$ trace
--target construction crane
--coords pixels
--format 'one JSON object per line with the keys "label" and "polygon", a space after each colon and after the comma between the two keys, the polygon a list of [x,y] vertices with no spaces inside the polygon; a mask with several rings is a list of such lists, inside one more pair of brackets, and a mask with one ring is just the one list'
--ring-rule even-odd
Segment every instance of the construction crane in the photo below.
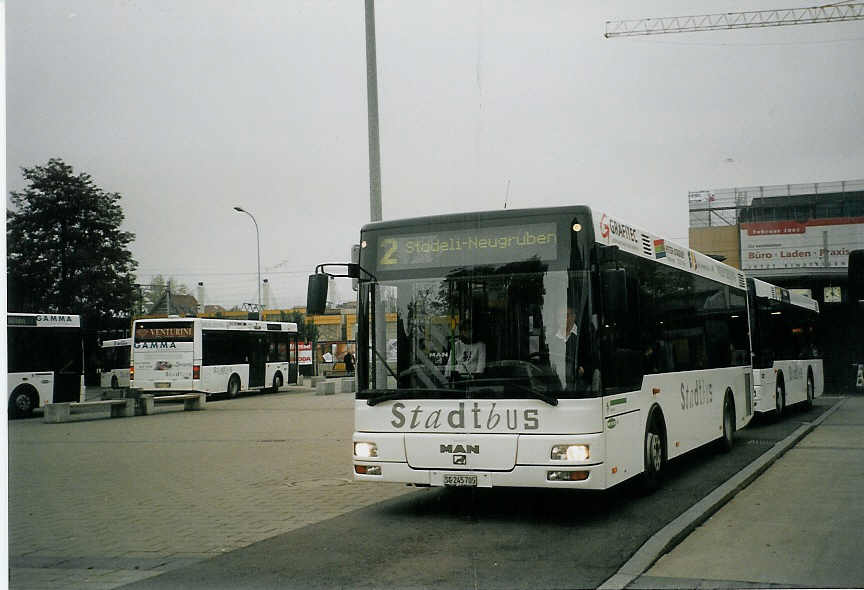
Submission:
{"label": "construction crane", "polygon": [[605,38],[732,29],[768,27],[861,20],[864,16],[864,3],[829,4],[828,5],[804,8],[779,9],[690,16],[683,16],[611,21],[606,22]]}

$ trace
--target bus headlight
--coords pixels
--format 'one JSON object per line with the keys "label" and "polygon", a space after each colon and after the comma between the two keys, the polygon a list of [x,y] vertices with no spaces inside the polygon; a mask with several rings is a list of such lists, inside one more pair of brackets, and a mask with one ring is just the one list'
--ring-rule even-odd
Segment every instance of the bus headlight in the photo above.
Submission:
{"label": "bus headlight", "polygon": [[574,445],[553,445],[551,453],[551,459],[554,460],[579,461],[584,461],[590,459],[590,454],[589,445],[579,444]]}
{"label": "bus headlight", "polygon": [[369,442],[354,442],[354,456],[360,458],[369,458],[378,457],[377,443]]}

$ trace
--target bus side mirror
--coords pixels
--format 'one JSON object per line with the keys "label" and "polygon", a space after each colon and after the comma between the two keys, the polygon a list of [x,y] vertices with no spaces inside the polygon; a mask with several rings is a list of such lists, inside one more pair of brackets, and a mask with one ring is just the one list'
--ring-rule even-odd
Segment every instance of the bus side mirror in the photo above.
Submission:
{"label": "bus side mirror", "polygon": [[[351,254],[351,263],[349,266],[349,273],[352,277],[352,290],[356,292],[359,291],[359,272],[360,252],[361,248],[359,244],[352,245]],[[356,274],[351,274],[353,265],[357,267],[355,270]]]}
{"label": "bus side mirror", "polygon": [[317,273],[309,276],[308,280],[307,301],[307,307],[306,311],[307,315],[311,315],[324,314],[326,307],[326,303],[328,290],[329,276],[322,273]]}
{"label": "bus side mirror", "polygon": [[627,274],[626,269],[608,269],[602,271],[602,292],[606,321],[611,323],[616,321],[620,317],[627,314],[628,300],[627,285],[628,287]]}

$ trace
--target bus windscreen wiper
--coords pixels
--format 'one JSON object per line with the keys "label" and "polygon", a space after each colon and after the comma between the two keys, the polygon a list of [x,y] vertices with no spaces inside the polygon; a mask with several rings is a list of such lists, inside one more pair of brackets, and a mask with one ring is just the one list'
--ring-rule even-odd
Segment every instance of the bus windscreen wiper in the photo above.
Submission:
{"label": "bus windscreen wiper", "polygon": [[505,387],[514,387],[518,388],[520,392],[525,392],[531,397],[538,399],[552,406],[556,406],[559,404],[559,400],[555,396],[548,395],[525,386],[513,383],[509,383]]}
{"label": "bus windscreen wiper", "polygon": [[[502,388],[516,388],[518,391],[527,393],[529,397],[538,399],[552,406],[557,406],[559,401],[556,397],[543,393],[529,387],[516,383],[506,382],[502,384]],[[483,387],[490,382],[495,382],[500,381],[493,379],[473,379],[456,382],[457,386],[466,385],[466,390],[469,395],[472,391],[472,386],[476,386],[476,391],[480,392],[484,391]]]}
{"label": "bus windscreen wiper", "polygon": [[376,395],[367,399],[367,405],[372,406],[382,402],[405,398],[411,399],[418,394],[425,394],[436,393],[446,395],[451,395],[455,393],[461,393],[457,390],[442,388],[438,389],[416,388],[402,388],[397,390],[371,390],[368,392]]}

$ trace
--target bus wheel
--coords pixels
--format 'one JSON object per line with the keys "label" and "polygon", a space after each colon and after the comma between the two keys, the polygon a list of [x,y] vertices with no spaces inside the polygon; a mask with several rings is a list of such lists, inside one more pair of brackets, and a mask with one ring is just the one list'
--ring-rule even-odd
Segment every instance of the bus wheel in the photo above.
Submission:
{"label": "bus wheel", "polygon": [[781,377],[777,382],[775,396],[775,403],[774,418],[779,419],[783,414],[785,406],[785,385]]}
{"label": "bus wheel", "polygon": [[808,371],[807,383],[806,388],[806,394],[805,409],[811,409],[813,406],[814,395],[815,391],[813,378],[812,373]]}
{"label": "bus wheel", "polygon": [[283,385],[283,378],[281,373],[277,372],[274,376],[273,381],[273,385],[272,390],[274,393],[279,391],[279,390]]}
{"label": "bus wheel", "polygon": [[723,411],[723,419],[722,424],[723,434],[720,443],[720,449],[724,452],[728,452],[733,448],[734,442],[734,434],[736,429],[735,424],[735,411],[733,397],[727,393],[724,400]]}
{"label": "bus wheel", "polygon": [[31,416],[35,406],[36,394],[32,387],[23,386],[17,388],[10,397],[9,406],[9,415],[14,418],[26,418]]}
{"label": "bus wheel", "polygon": [[660,486],[666,457],[662,418],[658,412],[653,412],[649,418],[646,428],[644,446],[644,458],[643,489],[647,492],[655,491]]}
{"label": "bus wheel", "polygon": [[237,397],[240,391],[240,381],[236,374],[232,376],[229,380],[227,392],[227,396],[232,399]]}
{"label": "bus wheel", "polygon": [[112,389],[119,389],[119,384],[118,380],[116,376],[112,376],[111,385]]}

